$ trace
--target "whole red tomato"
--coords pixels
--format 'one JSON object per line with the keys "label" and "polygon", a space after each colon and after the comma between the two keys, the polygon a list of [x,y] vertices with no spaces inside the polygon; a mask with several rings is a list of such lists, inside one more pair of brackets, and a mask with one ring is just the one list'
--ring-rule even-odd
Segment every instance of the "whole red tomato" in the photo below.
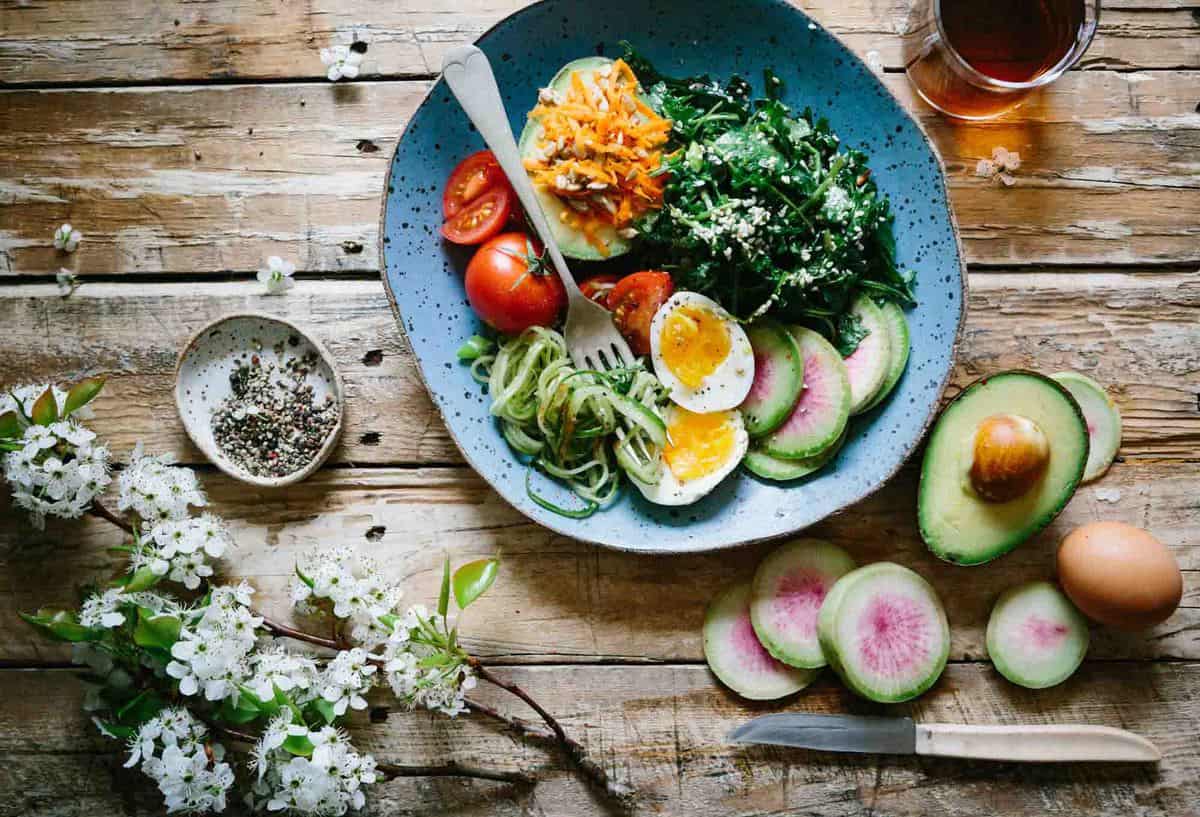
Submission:
{"label": "whole red tomato", "polygon": [[472,308],[481,319],[501,333],[515,335],[534,325],[550,327],[557,322],[566,304],[565,290],[557,276],[542,260],[542,246],[520,231],[499,234],[481,246],[468,264],[465,280],[466,293]]}
{"label": "whole red tomato", "polygon": [[607,296],[607,306],[613,313],[613,321],[636,355],[649,355],[651,350],[650,335],[650,324],[655,314],[674,292],[673,282],[669,274],[662,271],[643,271],[633,273],[619,280]]}

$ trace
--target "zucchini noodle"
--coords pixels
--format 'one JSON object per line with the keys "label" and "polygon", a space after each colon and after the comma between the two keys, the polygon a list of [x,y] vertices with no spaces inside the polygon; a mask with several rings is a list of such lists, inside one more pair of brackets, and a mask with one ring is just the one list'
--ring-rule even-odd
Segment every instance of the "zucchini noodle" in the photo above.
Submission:
{"label": "zucchini noodle", "polygon": [[490,413],[498,418],[503,436],[514,450],[530,458],[530,464],[563,482],[587,504],[582,511],[562,509],[530,491],[531,498],[544,507],[572,517],[587,516],[614,500],[620,487],[622,470],[644,483],[657,484],[661,471],[661,450],[666,441],[666,429],[657,409],[664,396],[660,382],[640,365],[603,372],[576,369],[570,359],[563,336],[552,328],[532,327],[515,338],[504,339],[494,348],[484,338],[474,337],[458,352],[461,360],[470,361],[472,377],[487,385],[492,399]]}

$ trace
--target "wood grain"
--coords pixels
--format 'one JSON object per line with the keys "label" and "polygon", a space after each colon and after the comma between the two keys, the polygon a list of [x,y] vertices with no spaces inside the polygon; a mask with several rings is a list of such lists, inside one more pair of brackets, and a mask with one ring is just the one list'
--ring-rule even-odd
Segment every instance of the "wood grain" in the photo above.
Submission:
{"label": "wood grain", "polygon": [[[204,460],[182,433],[172,400],[175,356],[194,332],[221,315],[248,310],[273,312],[307,326],[331,348],[348,387],[347,427],[333,463],[394,464],[462,462],[432,405],[377,281],[305,281],[285,297],[267,297],[258,282],[172,284],[86,283],[67,300],[51,285],[0,286],[0,321],[9,339],[5,366],[0,367],[0,387],[31,380],[71,381],[89,374],[106,373],[112,379],[100,399],[94,428],[120,453],[140,439],[156,450],[170,451],[190,463]],[[980,375],[1006,368],[1075,369],[1110,385],[1125,421],[1123,454],[1128,457],[1194,458],[1200,435],[1200,276],[1193,274],[1115,274],[987,272],[971,276],[970,310],[958,367],[948,397]]]}
{"label": "wood grain", "polygon": [[[49,91],[0,91],[0,275],[51,275],[64,265],[82,274],[218,274],[259,269],[270,253],[293,259],[301,270],[329,273],[378,270],[377,229],[384,174],[397,138],[428,87],[427,81]],[[884,81],[925,124],[946,161],[951,191],[970,261],[991,264],[1175,264],[1200,260],[1200,176],[1194,158],[1200,145],[1200,115],[1195,110],[1199,71],[1124,72],[1075,71],[1007,118],[982,125],[956,125],[920,106],[902,75],[888,74]],[[975,164],[1000,144],[1022,154],[1017,186],[1009,188],[975,176]],[[84,232],[82,249],[69,257],[52,250],[51,232],[66,220]]]}
{"label": "wood grain", "polygon": [[[555,535],[522,517],[467,468],[382,469],[325,469],[306,482],[279,492],[250,488],[211,471],[203,476],[214,510],[232,522],[238,547],[223,564],[222,575],[248,578],[259,590],[256,604],[272,616],[288,618],[287,588],[296,560],[311,549],[347,545],[376,558],[405,587],[407,603],[433,603],[445,552],[457,563],[502,553],[504,571],[494,590],[472,609],[463,629],[469,648],[492,660],[539,661],[702,661],[700,630],[704,607],[715,591],[734,579],[749,578],[769,545],[698,555],[651,557],[593,548]],[[983,632],[993,601],[1009,585],[1053,575],[1056,542],[1076,525],[1099,519],[1121,520],[1147,528],[1172,549],[1185,573],[1186,604],[1168,621],[1146,633],[1126,636],[1098,628],[1089,654],[1096,659],[1200,659],[1200,522],[1195,487],[1200,477],[1200,462],[1140,463],[1117,463],[1101,481],[1081,489],[1062,515],[1044,534],[986,568],[971,569],[940,562],[927,552],[915,528],[916,472],[908,469],[876,495],[810,530],[846,548],[862,564],[888,559],[910,566],[928,578],[945,600],[952,626],[952,657],[956,660],[984,659]],[[44,642],[14,614],[47,605],[75,605],[75,585],[108,578],[123,564],[104,550],[121,542],[116,528],[100,520],[56,521],[42,534],[31,531],[0,495],[0,661],[61,661],[65,652]],[[48,557],[58,559],[56,570],[46,571]]]}
{"label": "wood grain", "polygon": [[[129,0],[84,0],[68,4],[0,1],[0,27],[6,34],[0,45],[0,83],[70,83],[322,78],[325,72],[317,53],[322,46],[360,41],[369,45],[363,64],[364,77],[428,76],[438,71],[445,48],[475,38],[496,22],[526,4],[523,0],[472,0],[440,5],[403,0],[397,3],[342,2],[323,0],[301,4],[285,1],[230,0],[226,2],[171,0],[147,5]],[[1083,67],[1160,68],[1200,68],[1200,25],[1185,6],[1173,2],[1105,2],[1099,32],[1083,63]],[[900,0],[806,0],[796,3],[861,56],[875,51],[884,67],[902,69],[900,34],[906,29],[907,3]],[[637,39],[637,27],[631,27],[626,36]]]}
{"label": "wood grain", "polygon": [[[765,709],[741,703],[722,691],[702,666],[512,668],[501,672],[530,689],[614,776],[642,792],[637,814],[676,815],[715,814],[734,816],[797,814],[839,817],[1003,814],[1007,817],[1043,817],[1048,814],[1159,817],[1195,817],[1200,799],[1200,740],[1194,730],[1180,729],[1179,713],[1196,710],[1200,664],[1092,663],[1060,687],[1036,692],[1009,686],[984,665],[951,665],[934,690],[912,705],[867,707],[826,676],[792,700],[772,707],[798,711],[909,714],[920,720],[966,723],[1092,723],[1130,728],[1157,743],[1165,758],[1157,767],[1119,764],[1023,765],[904,757],[840,755],[762,747],[737,747],[724,742],[729,730]],[[98,737],[79,707],[80,690],[67,672],[0,672],[0,746],[7,760],[0,768],[0,788],[10,793],[0,804],[1,817],[161,813],[161,802],[135,774],[121,768],[120,746]],[[543,780],[532,791],[520,792],[489,784],[401,780],[371,788],[367,814],[442,815],[453,802],[453,814],[568,815],[606,813],[551,753],[518,742],[477,718],[448,719],[392,712],[383,722],[367,725],[359,715],[352,730],[357,746],[389,761],[416,763],[454,759],[512,769],[536,770]],[[487,702],[513,711],[508,700],[489,690],[480,690]]]}

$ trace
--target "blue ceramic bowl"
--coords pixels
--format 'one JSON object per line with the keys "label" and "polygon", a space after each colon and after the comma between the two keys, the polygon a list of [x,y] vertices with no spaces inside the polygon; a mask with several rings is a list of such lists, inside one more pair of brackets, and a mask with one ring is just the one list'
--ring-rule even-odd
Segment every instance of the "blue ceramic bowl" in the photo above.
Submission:
{"label": "blue ceramic bowl", "polygon": [[[517,134],[538,91],[566,61],[593,54],[620,55],[619,40],[628,40],[666,72],[683,75],[707,72],[721,79],[738,72],[760,87],[763,68],[771,67],[785,80],[784,100],[798,110],[808,106],[827,117],[845,144],[866,150],[879,188],[890,197],[896,217],[899,263],[917,273],[919,305],[908,313],[913,341],[911,360],[895,392],[880,408],[852,421],[848,442],[833,464],[808,480],[789,484],[763,482],[739,470],[697,504],[680,508],[654,507],[629,488],[614,505],[583,520],[568,519],[537,506],[526,493],[526,468],[505,443],[488,411],[488,399],[454,355],[460,344],[481,328],[464,295],[463,274],[470,252],[439,239],[441,187],[456,162],[485,146],[444,84],[439,80],[408,124],[390,167],[381,234],[385,284],[434,402],[467,460],[509,503],[540,524],[574,538],[625,550],[662,553],[710,550],[794,533],[866,497],[892,477],[918,444],[935,413],[952,366],[964,309],[965,279],[963,259],[939,157],[919,127],[860,60],[802,12],[778,0],[743,0],[732,14],[728,3],[715,0],[610,0],[601,4],[548,0],[510,15],[477,41],[490,58]],[[574,499],[540,474],[533,477],[534,490],[566,505]],[[576,262],[577,275],[588,265]]]}

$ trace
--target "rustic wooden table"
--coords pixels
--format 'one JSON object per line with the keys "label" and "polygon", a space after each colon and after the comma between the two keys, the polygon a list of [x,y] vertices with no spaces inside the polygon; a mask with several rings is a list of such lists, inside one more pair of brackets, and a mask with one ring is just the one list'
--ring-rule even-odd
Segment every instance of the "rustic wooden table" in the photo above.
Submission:
{"label": "rustic wooden table", "polygon": [[[674,558],[636,558],[551,536],[510,509],[461,462],[421,384],[378,281],[377,225],[383,173],[403,125],[432,83],[443,48],[470,39],[521,4],[520,0],[460,0],[454,3],[251,0],[0,2],[0,384],[110,375],[94,426],[123,459],[135,440],[199,463],[177,420],[170,395],[175,354],[192,331],[222,313],[249,308],[279,313],[312,327],[337,355],[348,385],[348,431],[329,465],[307,483],[278,493],[247,489],[206,466],[202,476],[218,511],[234,521],[240,546],[227,564],[258,587],[267,608],[284,615],[286,582],[295,554],[315,544],[354,544],[385,561],[417,600],[433,596],[443,550],[459,561],[504,550],[504,576],[467,622],[471,649],[539,697],[613,774],[644,791],[644,812],[677,815],[1197,815],[1200,807],[1200,223],[1200,12],[1190,0],[1106,0],[1099,36],[1080,67],[1010,117],[978,126],[949,123],[916,102],[903,74],[894,27],[903,0],[804,0],[807,10],[861,54],[879,52],[888,86],[920,117],[943,153],[970,263],[970,314],[952,393],[981,373],[1012,366],[1080,370],[1110,385],[1127,423],[1121,456],[1104,480],[1082,489],[1050,531],[983,571],[951,567],[928,556],[914,529],[915,475],[910,468],[878,495],[816,529],[862,560],[897,559],[929,576],[948,601],[953,631],[952,662],[935,690],[895,713],[961,722],[1083,722],[1128,727],[1156,740],[1165,756],[1160,767],[1028,767],[733,748],[722,740],[733,724],[775,707],[749,706],[722,691],[703,665],[699,628],[704,604],[716,586],[750,571],[764,549]],[[42,643],[14,614],[44,604],[73,602],[76,586],[110,570],[105,548],[119,540],[102,521],[52,524],[43,535],[6,509],[0,519],[0,815],[151,814],[161,800],[120,770],[118,747],[94,736],[64,651]],[[1185,572],[1184,606],[1164,625],[1137,637],[1097,630],[1087,664],[1061,687],[1034,693],[1003,682],[985,659],[982,631],[992,599],[1010,583],[1050,574],[1056,539],[1080,521],[1121,519],[1151,529],[1174,550]],[[450,758],[540,772],[544,782],[524,793],[481,782],[404,780],[377,787],[377,814],[594,814],[602,809],[556,757],[479,721],[376,710],[358,740],[381,758],[412,763]],[[369,45],[360,81],[331,85],[324,78],[318,47],[358,40]],[[298,261],[301,283],[284,298],[266,298],[252,274],[271,253]],[[826,679],[783,707],[798,711],[876,711]],[[999,144],[1022,153],[1017,185],[1004,189],[974,175],[975,163]],[[75,255],[57,255],[48,239],[64,220],[86,234]],[[83,287],[64,300],[52,277],[64,265],[79,274]]]}

